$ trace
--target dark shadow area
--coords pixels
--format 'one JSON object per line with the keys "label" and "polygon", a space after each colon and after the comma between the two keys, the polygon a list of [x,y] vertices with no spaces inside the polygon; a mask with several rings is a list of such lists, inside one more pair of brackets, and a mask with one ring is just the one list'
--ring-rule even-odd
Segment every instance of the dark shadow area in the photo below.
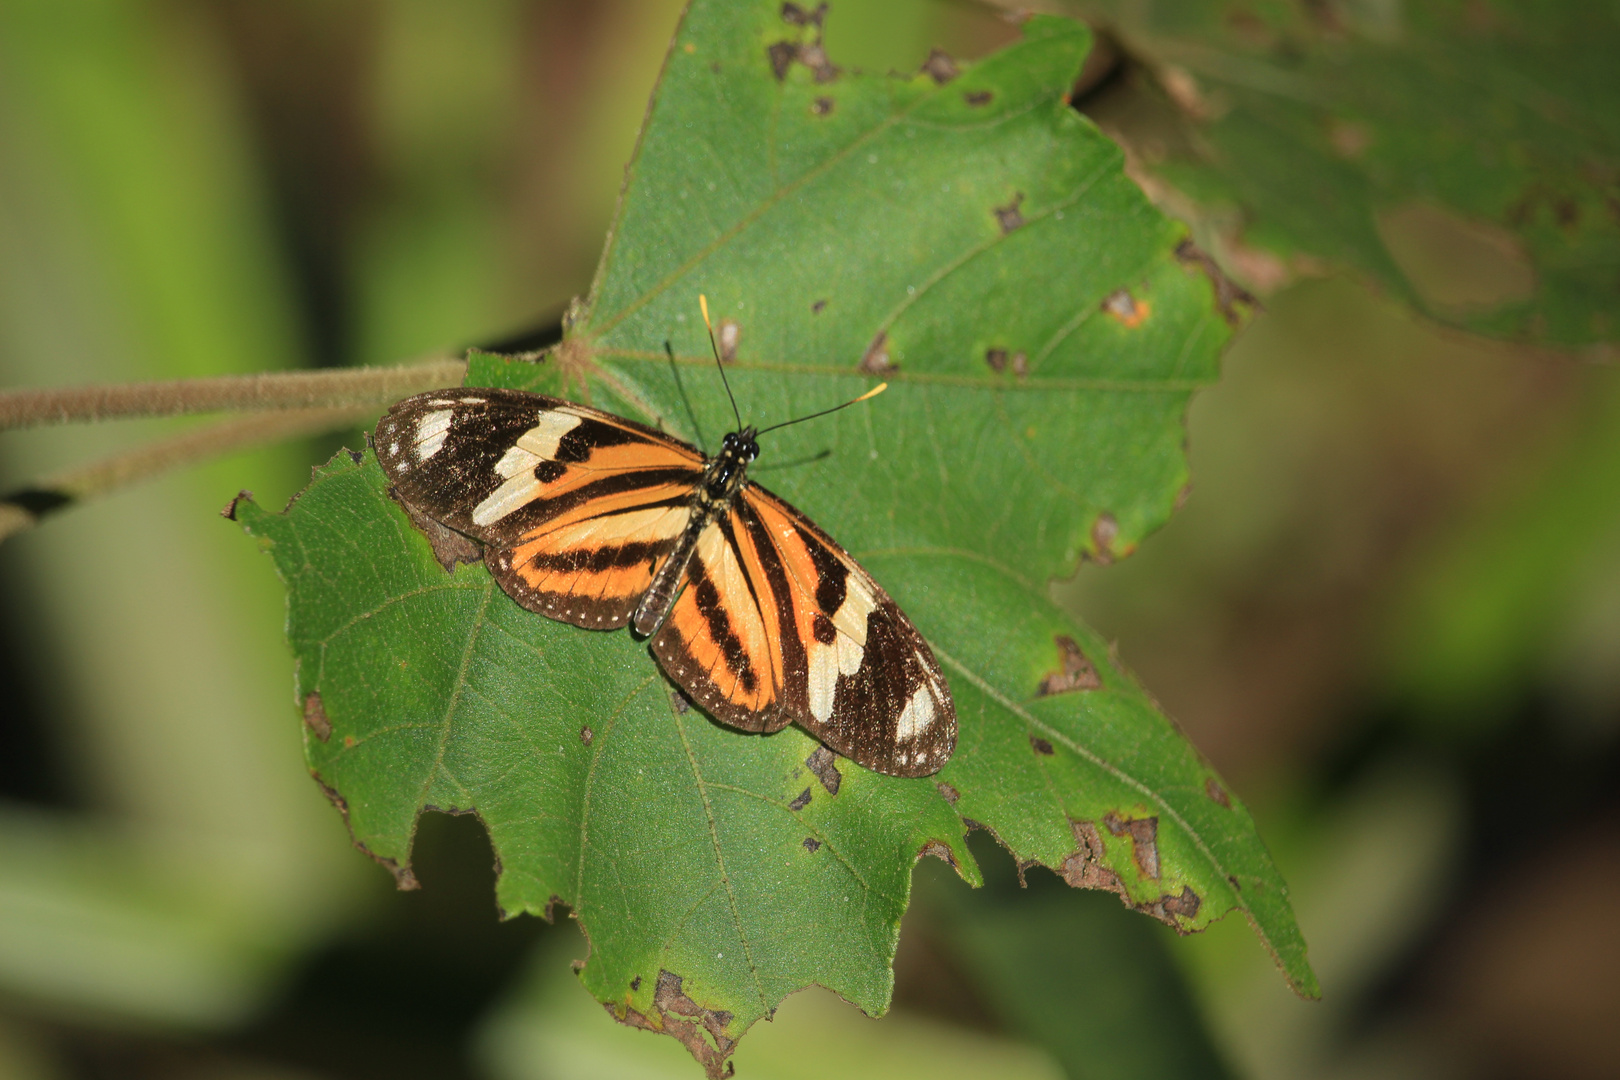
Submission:
{"label": "dark shadow area", "polygon": [[246,1029],[214,1039],[171,1039],[52,1024],[49,1035],[74,1080],[162,1080],[177,1076],[248,1075],[258,1066],[289,1070],[331,1080],[476,1080],[469,1044],[476,1024],[507,989],[536,943],[551,927],[532,916],[501,922],[494,906],[494,859],[486,832],[475,817],[428,813],[420,821],[412,864],[422,888],[411,892],[389,891],[350,934],[311,954],[285,986],[276,1003]]}

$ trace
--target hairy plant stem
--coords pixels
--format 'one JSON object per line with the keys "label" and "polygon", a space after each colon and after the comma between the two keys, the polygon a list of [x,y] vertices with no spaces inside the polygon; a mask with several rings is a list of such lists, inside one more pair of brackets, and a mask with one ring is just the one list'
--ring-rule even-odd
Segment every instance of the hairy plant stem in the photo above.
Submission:
{"label": "hairy plant stem", "polygon": [[153,441],[135,449],[85,465],[63,470],[0,498],[0,541],[37,524],[44,516],[75,506],[86,500],[150,478],[168,470],[202,462],[234,452],[296,438],[355,427],[378,411],[374,404],[269,411],[237,417]]}
{"label": "hairy plant stem", "polygon": [[282,372],[141,383],[89,385],[83,387],[0,391],[0,430],[121,418],[167,416],[217,411],[276,410],[349,407],[390,402],[417,392],[459,385],[466,369],[464,360],[440,357],[399,366]]}

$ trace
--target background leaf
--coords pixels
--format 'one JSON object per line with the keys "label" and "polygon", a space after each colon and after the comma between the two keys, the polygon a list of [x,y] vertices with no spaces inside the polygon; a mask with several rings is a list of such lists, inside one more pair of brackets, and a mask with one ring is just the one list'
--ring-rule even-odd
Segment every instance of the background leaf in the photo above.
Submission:
{"label": "background leaf", "polygon": [[1120,0],[1086,0],[1074,7],[1116,35],[1144,67],[1100,89],[1085,110],[1133,145],[1163,204],[1197,219],[1249,281],[1269,288],[1324,261],[1350,266],[1438,320],[1492,336],[1568,346],[1615,340],[1620,328],[1611,311],[1620,279],[1620,146],[1612,62],[1620,30],[1612,7],[1531,0],[1389,4],[1246,5],[1213,0],[1142,4]]}
{"label": "background leaf", "polygon": [[765,424],[852,396],[882,373],[895,387],[880,403],[773,435],[756,477],[812,514],[874,573],[935,645],[957,700],[963,740],[938,778],[901,781],[844,764],[836,786],[806,772],[814,742],[795,729],[765,739],[737,734],[682,708],[642,647],[623,634],[587,634],[520,611],[475,567],[445,573],[387,493],[374,459],[339,455],[282,517],[243,503],[237,514],[271,551],[288,586],[310,765],[345,811],[356,840],[408,882],[412,830],[422,808],[478,812],[498,853],[500,906],[514,914],[566,902],[592,938],[583,982],[623,1020],[676,1033],[715,1071],[745,1028],[795,988],[818,981],[874,1014],[886,1008],[894,944],[916,854],[933,850],[977,880],[962,822],[990,829],[1021,860],[1057,868],[1072,884],[1107,887],[1181,930],[1198,929],[1235,907],[1246,912],[1297,989],[1315,991],[1283,886],[1242,807],[1093,635],[1048,602],[1045,584],[1080,558],[1124,555],[1167,517],[1186,480],[1180,419],[1192,390],[1211,381],[1235,313],[1229,288],[1123,175],[1118,150],[1065,105],[1089,37],[1077,23],[1035,18],[1020,43],[952,77],[872,78],[838,70],[819,48],[819,25],[775,4],[694,4],[675,41],[591,298],[570,316],[567,338],[545,366],[477,358],[467,381],[567,393],[710,443],[730,420],[693,307],[699,289],[737,332],[732,384],[748,418]]}

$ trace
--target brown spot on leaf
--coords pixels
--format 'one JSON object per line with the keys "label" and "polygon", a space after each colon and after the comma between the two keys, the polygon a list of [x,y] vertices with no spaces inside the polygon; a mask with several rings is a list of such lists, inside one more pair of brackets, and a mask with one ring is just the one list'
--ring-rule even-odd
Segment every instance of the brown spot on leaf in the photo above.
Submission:
{"label": "brown spot on leaf", "polygon": [[357,745],[357,739],[352,735],[344,735],[343,744],[346,749],[352,748]]}
{"label": "brown spot on leaf", "polygon": [[937,85],[944,85],[958,76],[959,69],[953,57],[937,47],[932,49],[920,70],[929,76]]}
{"label": "brown spot on leaf", "polygon": [[985,358],[987,364],[993,371],[1002,372],[1010,367],[1014,374],[1021,377],[1027,374],[1028,367],[1026,354],[1021,351],[1014,353],[1009,357],[1007,350],[999,348],[987,350]]}
{"label": "brown spot on leaf", "polygon": [[828,303],[827,299],[820,299],[811,304],[811,310],[813,314],[818,314],[825,309]]}
{"label": "brown spot on leaf", "polygon": [[807,787],[789,803],[789,809],[796,812],[803,809],[811,800],[812,794],[811,789]]}
{"label": "brown spot on leaf", "polygon": [[1093,559],[1101,565],[1110,565],[1116,556],[1113,544],[1119,532],[1117,520],[1111,514],[1104,512],[1097,517],[1092,526],[1091,535],[1094,550]]}
{"label": "brown spot on leaf", "polygon": [[1077,642],[1065,635],[1055,635],[1054,640],[1060,655],[1060,669],[1045,676],[1037,688],[1037,695],[1042,696],[1075,691],[1099,689],[1102,684],[1095,668],[1084,655]]}
{"label": "brown spot on leaf", "polygon": [[773,73],[778,82],[784,80],[788,71],[798,54],[798,48],[796,44],[785,41],[779,41],[770,45],[767,50],[767,55]]}
{"label": "brown spot on leaf", "polygon": [[936,787],[940,794],[950,805],[954,806],[960,798],[960,794],[952,785],[941,782],[937,782]]}
{"label": "brown spot on leaf", "polygon": [[630,986],[633,991],[639,990],[642,980],[640,975],[636,975],[631,981]]}
{"label": "brown spot on leaf", "polygon": [[238,504],[245,500],[250,502],[253,498],[252,492],[246,489],[242,489],[220,510],[220,516],[228,520],[235,521]]}
{"label": "brown spot on leaf", "polygon": [[773,43],[767,49],[767,55],[773,74],[779,82],[784,80],[793,63],[803,63],[811,72],[814,80],[818,85],[834,81],[841,72],[840,68],[830,62],[822,43],[821,30],[827,7],[824,3],[809,11],[796,4],[789,3],[782,6],[781,19],[790,26],[814,27],[813,38],[802,42],[784,40]]}
{"label": "brown spot on leaf", "polygon": [[1260,307],[1257,298],[1228,278],[1211,256],[1205,252],[1189,239],[1184,239],[1178,244],[1174,254],[1183,267],[1200,271],[1209,279],[1214,289],[1217,309],[1228,323],[1235,326],[1241,321],[1243,314],[1238,311],[1238,305],[1244,305],[1251,311]]}
{"label": "brown spot on leaf", "polygon": [[721,320],[717,327],[716,342],[721,362],[728,364],[735,363],[739,346],[741,329],[739,323],[730,317]]}
{"label": "brown spot on leaf", "polygon": [[807,43],[799,47],[797,59],[812,71],[814,81],[818,84],[824,84],[836,80],[842,69],[832,64],[819,40],[814,43]]}
{"label": "brown spot on leaf", "polygon": [[982,107],[990,103],[993,98],[993,92],[986,90],[965,92],[964,101],[969,107]]}
{"label": "brown spot on leaf", "polygon": [[[1133,902],[1128,891],[1118,875],[1104,863],[1105,849],[1101,836],[1094,823],[1087,821],[1070,821],[1078,849],[1065,860],[1059,872],[1070,887],[1104,890],[1114,892],[1126,906],[1160,920],[1181,933],[1189,932],[1176,920],[1195,918],[1202,904],[1202,899],[1185,884],[1179,894],[1163,894],[1156,900],[1140,903]],[[1113,832],[1115,823],[1128,827],[1140,823],[1122,822],[1110,813],[1103,821]],[[1141,825],[1156,819],[1142,819]]]}
{"label": "brown spot on leaf", "polygon": [[1101,304],[1101,308],[1118,321],[1128,328],[1133,329],[1141,325],[1148,317],[1151,310],[1149,302],[1145,300],[1138,301],[1128,290],[1118,289],[1108,295]]}
{"label": "brown spot on leaf", "polygon": [[1117,874],[1103,863],[1105,846],[1094,823],[1087,821],[1071,821],[1071,827],[1078,846],[1076,852],[1066,858],[1058,872],[1071,887],[1112,891],[1124,896],[1125,889]]}
{"label": "brown spot on leaf", "polygon": [[1052,744],[1047,740],[1038,736],[1030,735],[1029,741],[1033,750],[1038,754],[1044,756],[1053,756],[1055,752]]}
{"label": "brown spot on leaf", "polygon": [[1148,878],[1156,880],[1160,877],[1159,855],[1156,842],[1157,816],[1141,818],[1122,818],[1111,811],[1103,817],[1103,824],[1116,836],[1128,836],[1132,842],[1134,859],[1140,871]]}
{"label": "brown spot on leaf", "polygon": [[805,764],[818,779],[829,795],[837,795],[841,783],[841,775],[836,765],[836,754],[825,746],[821,746],[805,760]]}
{"label": "brown spot on leaf", "polygon": [[580,730],[579,734],[582,742],[585,746],[590,746],[594,739],[594,731],[588,726],[583,726]]}
{"label": "brown spot on leaf", "polygon": [[1231,809],[1231,802],[1227,793],[1214,777],[1207,777],[1205,783],[1205,792],[1210,799],[1225,808]]}
{"label": "brown spot on leaf", "polygon": [[320,741],[326,742],[332,734],[332,726],[325,712],[320,693],[312,691],[303,700],[303,719],[305,724]]}
{"label": "brown spot on leaf", "polygon": [[[645,1015],[623,1004],[609,1003],[604,1006],[614,1019],[628,1026],[670,1035],[682,1043],[704,1069],[707,1080],[721,1080],[734,1074],[734,1065],[726,1060],[734,1051],[737,1041],[724,1033],[733,1015],[726,1010],[710,1010],[696,1003],[682,989],[682,978],[666,970],[660,970],[654,994],[653,1006],[656,1016]],[[713,1041],[703,1038],[705,1030]]]}
{"label": "brown spot on leaf", "polygon": [[829,115],[834,111],[835,105],[834,99],[827,97],[817,97],[812,103],[810,107],[811,114],[815,116],[824,116]]}
{"label": "brown spot on leaf", "polygon": [[389,871],[394,878],[398,891],[415,891],[421,886],[408,865],[403,866],[395,859],[378,855],[372,851],[354,835],[350,820],[349,808],[345,798],[335,789],[326,784],[315,771],[311,769],[311,775],[324,794],[339,812],[350,835],[354,847]]}
{"label": "brown spot on leaf", "polygon": [[806,837],[802,842],[803,847],[810,853],[813,854],[822,846],[820,841],[812,837]]}
{"label": "brown spot on leaf", "polygon": [[858,369],[867,374],[881,376],[894,372],[899,367],[890,358],[886,333],[880,332],[873,340],[858,365]]}
{"label": "brown spot on leaf", "polygon": [[1024,219],[1021,212],[1021,205],[1025,198],[1022,192],[1016,192],[1012,200],[1003,206],[994,207],[994,212],[1003,235],[1010,233],[1024,224]]}
{"label": "brown spot on leaf", "polygon": [[1234,875],[1229,875],[1228,880],[1235,891],[1241,892],[1242,888],[1238,878]]}
{"label": "brown spot on leaf", "polygon": [[828,8],[828,3],[822,3],[812,10],[807,10],[798,4],[786,1],[782,6],[780,14],[783,21],[791,25],[807,26],[812,25],[818,27],[822,27]]}
{"label": "brown spot on leaf", "polygon": [[1174,895],[1167,894],[1158,902],[1165,913],[1172,916],[1179,916],[1189,919],[1195,918],[1202,904],[1201,898],[1188,886],[1184,885],[1180,894]]}
{"label": "brown spot on leaf", "polygon": [[938,840],[929,839],[919,851],[918,858],[931,856],[940,859],[952,867],[957,869],[957,862],[949,847]]}

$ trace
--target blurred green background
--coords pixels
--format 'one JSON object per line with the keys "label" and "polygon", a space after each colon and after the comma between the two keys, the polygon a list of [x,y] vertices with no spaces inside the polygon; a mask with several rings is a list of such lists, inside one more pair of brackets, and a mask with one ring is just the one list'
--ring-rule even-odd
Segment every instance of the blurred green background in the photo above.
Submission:
{"label": "blurred green background", "polygon": [[[1246,927],[1230,920],[1189,940],[1035,870],[1021,891],[1006,856],[979,843],[991,886],[972,894],[932,859],[920,865],[889,1018],[872,1022],[821,990],[799,994],[745,1039],[735,1061],[742,1076],[1606,1077],[1620,1072],[1620,924],[1610,912],[1620,876],[1620,374],[1612,367],[1439,330],[1348,278],[1322,275],[1275,292],[1189,415],[1194,488],[1184,511],[1133,558],[1054,585],[1057,596],[1098,627],[1254,809],[1293,894],[1325,992],[1318,1005],[1294,1000]],[[572,980],[587,945],[567,920],[496,922],[490,849],[475,821],[431,815],[421,827],[415,894],[349,848],[341,820],[304,774],[278,585],[268,561],[214,512],[242,486],[278,506],[352,433],[219,461],[66,514],[0,548],[0,1078],[693,1077],[699,1072],[674,1041],[616,1027]],[[547,331],[588,280],[679,4],[671,0],[0,0],[0,386],[44,386],[390,361]],[[935,44],[970,59],[1017,33],[985,8],[909,0],[842,0],[826,32],[835,61],[874,70],[915,70]],[[0,482],[9,488],[185,424],[145,421],[0,434]],[[1478,271],[1417,227],[1386,242],[1464,276]]]}

